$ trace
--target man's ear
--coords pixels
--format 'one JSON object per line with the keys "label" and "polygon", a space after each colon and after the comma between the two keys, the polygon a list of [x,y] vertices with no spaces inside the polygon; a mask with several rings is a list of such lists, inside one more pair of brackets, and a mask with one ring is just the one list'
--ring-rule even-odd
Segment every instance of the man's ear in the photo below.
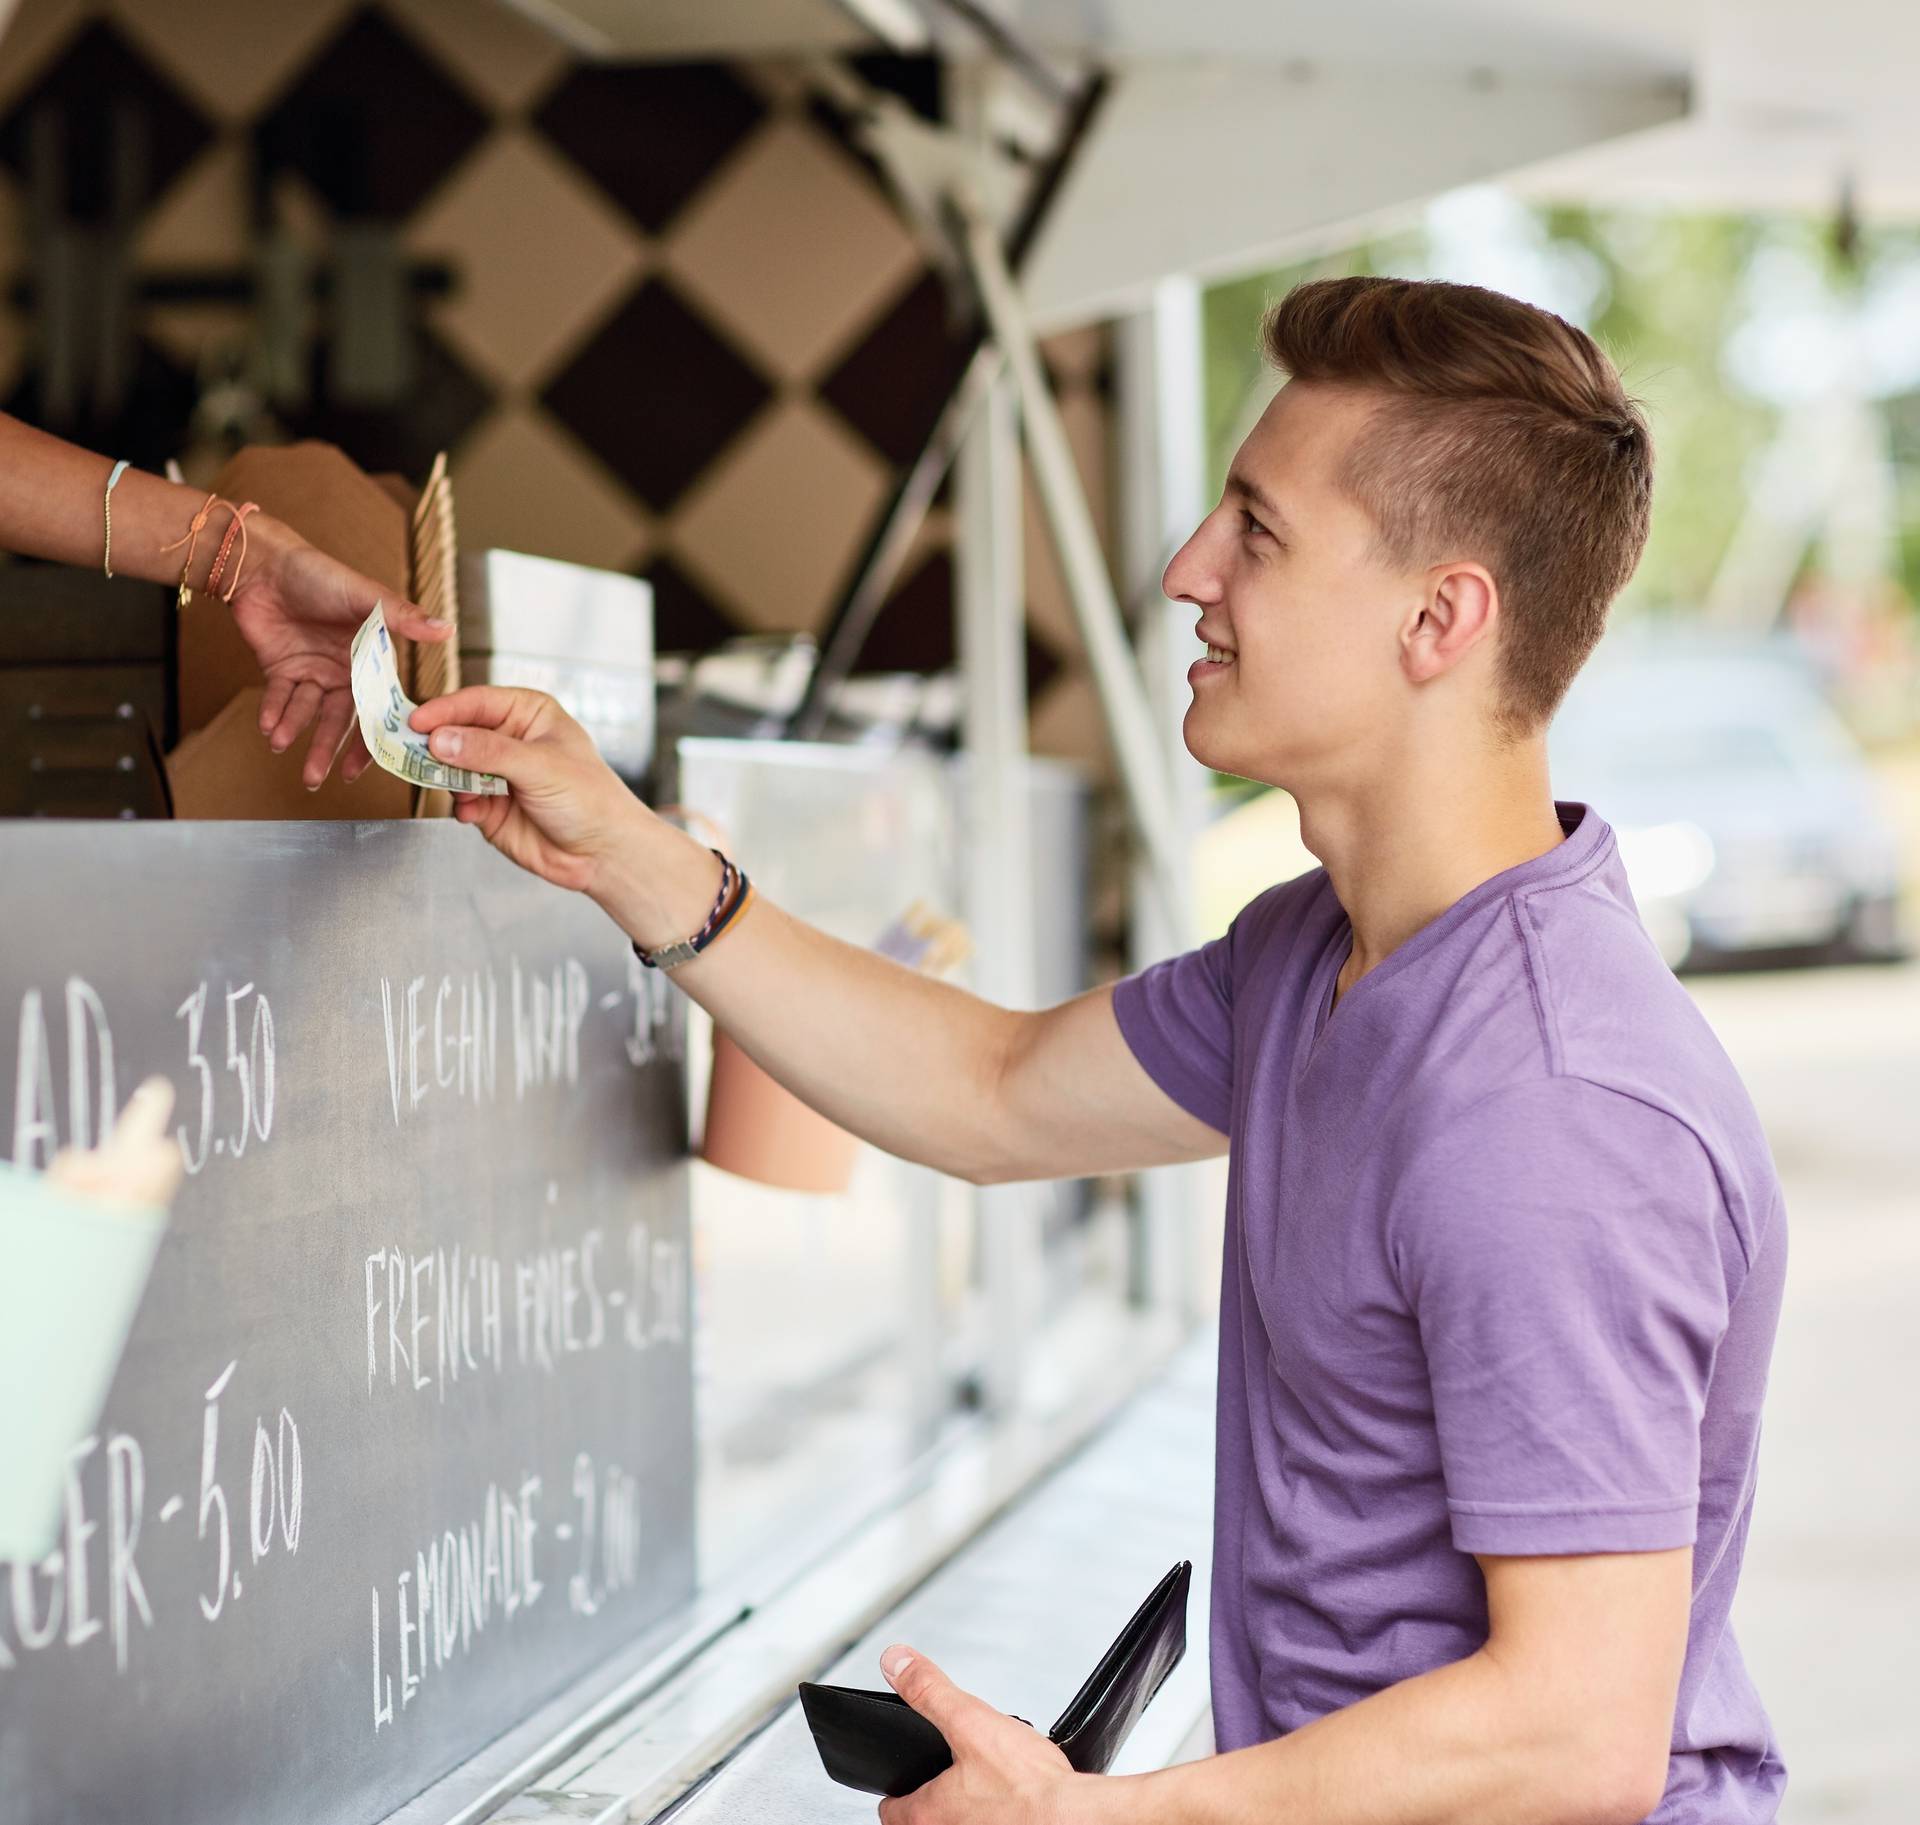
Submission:
{"label": "man's ear", "polygon": [[1487,568],[1467,560],[1432,566],[1424,575],[1421,603],[1402,629],[1401,644],[1403,668],[1411,682],[1424,683],[1449,671],[1484,641],[1491,640],[1499,614],[1498,587]]}

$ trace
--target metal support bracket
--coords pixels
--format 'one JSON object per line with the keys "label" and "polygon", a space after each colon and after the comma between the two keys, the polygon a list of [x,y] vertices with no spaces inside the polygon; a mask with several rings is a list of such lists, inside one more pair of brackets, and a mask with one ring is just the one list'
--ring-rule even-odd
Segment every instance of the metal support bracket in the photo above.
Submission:
{"label": "metal support bracket", "polygon": [[951,198],[958,239],[975,282],[994,343],[1007,364],[1018,399],[1026,448],[1096,686],[1134,830],[1146,854],[1168,929],[1184,936],[1189,929],[1173,795],[1148,697],[1128,640],[1125,624],[1057,406],[1047,385],[1037,345],[992,224],[962,196]]}

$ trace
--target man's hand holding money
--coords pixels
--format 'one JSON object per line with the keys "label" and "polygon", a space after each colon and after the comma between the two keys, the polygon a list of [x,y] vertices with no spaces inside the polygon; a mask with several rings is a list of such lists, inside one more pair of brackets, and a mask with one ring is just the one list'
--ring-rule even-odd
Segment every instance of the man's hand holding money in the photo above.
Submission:
{"label": "man's hand holding money", "polygon": [[583,729],[550,696],[531,690],[482,685],[468,687],[420,706],[410,718],[437,761],[505,779],[511,791],[504,797],[456,796],[455,816],[477,827],[495,848],[525,869],[559,886],[588,894],[644,945],[657,946],[696,928],[714,897],[721,867],[710,851],[651,812],[606,764]]}

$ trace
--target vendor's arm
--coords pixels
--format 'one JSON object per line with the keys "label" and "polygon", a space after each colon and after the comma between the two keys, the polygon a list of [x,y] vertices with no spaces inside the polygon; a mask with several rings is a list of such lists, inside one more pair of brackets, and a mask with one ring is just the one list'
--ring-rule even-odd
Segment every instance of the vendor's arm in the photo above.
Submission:
{"label": "vendor's arm", "polygon": [[[309,787],[322,783],[353,722],[348,653],[353,634],[377,600],[385,599],[388,626],[407,639],[444,640],[450,629],[322,552],[269,514],[255,513],[246,521],[244,555],[230,554],[227,576],[238,567],[239,582],[227,609],[199,598],[208,613],[230,613],[262,667],[265,685],[260,724],[276,753],[313,726],[303,776]],[[104,559],[106,483],[113,466],[108,460],[0,413],[0,550],[80,567],[100,565]],[[207,498],[204,491],[129,469],[111,491],[113,574],[166,584],[182,582],[202,592],[229,522],[225,510],[213,512],[188,557],[180,541]]]}
{"label": "vendor's arm", "polygon": [[[1120,1033],[1106,989],[1038,1014],[1009,1011],[815,930],[759,897],[721,940],[673,976],[764,1068],[816,1109],[889,1152],[980,1182],[1083,1174],[1207,1157],[1225,1151],[1227,1137],[1181,1108],[1149,1079]],[[462,798],[456,812],[511,858],[545,879],[588,893],[643,947],[654,950],[699,929],[715,899],[722,868],[707,848],[647,810],[605,765],[582,730],[548,697],[529,691],[474,686],[423,706],[414,720],[440,758],[500,775],[513,789],[507,798]]]}

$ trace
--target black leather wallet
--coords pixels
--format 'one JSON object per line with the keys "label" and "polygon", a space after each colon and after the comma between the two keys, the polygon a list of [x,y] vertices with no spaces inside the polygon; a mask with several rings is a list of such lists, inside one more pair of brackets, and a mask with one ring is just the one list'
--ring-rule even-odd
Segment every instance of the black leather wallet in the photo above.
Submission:
{"label": "black leather wallet", "polygon": [[[1141,1715],[1184,1654],[1191,1563],[1182,1561],[1165,1575],[1115,1640],[1047,1733],[1078,1772],[1105,1772]],[[845,1786],[892,1797],[907,1795],[951,1766],[951,1753],[940,1731],[892,1692],[801,1683],[799,1691],[804,1713],[828,1775]]]}

